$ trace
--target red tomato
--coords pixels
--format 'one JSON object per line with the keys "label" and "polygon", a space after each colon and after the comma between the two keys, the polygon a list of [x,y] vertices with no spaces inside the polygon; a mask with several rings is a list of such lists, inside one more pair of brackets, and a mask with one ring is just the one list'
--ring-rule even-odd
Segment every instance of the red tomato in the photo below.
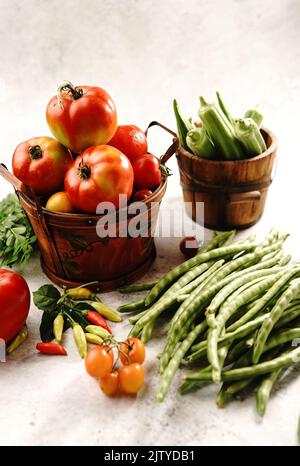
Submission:
{"label": "red tomato", "polygon": [[189,258],[193,257],[197,254],[198,250],[198,244],[197,239],[193,236],[189,237],[186,237],[181,240],[180,245],[180,250],[185,257]]}
{"label": "red tomato", "polygon": [[18,145],[13,155],[12,166],[14,175],[23,182],[31,187],[37,195],[49,195],[60,190],[63,186],[65,173],[71,165],[73,161],[71,153],[56,140],[49,137],[38,137],[26,141]]}
{"label": "red tomato", "polygon": [[145,189],[140,189],[142,190],[138,190],[134,195],[134,201],[142,201],[144,200],[153,194],[151,190]]}
{"label": "red tomato", "polygon": [[80,152],[91,146],[105,144],[113,137],[117,127],[117,117],[115,105],[109,94],[103,88],[88,86],[80,86],[74,87],[71,83],[67,83],[59,88],[59,96],[54,96],[47,105],[46,116],[49,127],[54,136],[64,145],[76,153]]}
{"label": "red tomato", "polygon": [[25,324],[30,308],[30,292],[27,284],[23,277],[18,274],[8,270],[0,269],[0,338],[4,339],[6,343],[17,335],[17,334]]}
{"label": "red tomato", "polygon": [[134,183],[137,188],[153,188],[159,186],[162,180],[162,177],[160,167],[160,163],[154,155],[150,154],[145,154],[134,159],[132,163],[134,174]]}
{"label": "red tomato", "polygon": [[121,343],[120,348],[120,359],[123,365],[127,365],[132,363],[136,363],[143,364],[146,355],[144,343],[140,339],[136,338],[128,338],[125,342]]}
{"label": "red tomato", "polygon": [[95,213],[97,207],[100,202],[110,202],[119,208],[119,195],[123,194],[129,199],[131,195],[133,187],[133,170],[130,162],[126,156],[116,149],[107,145],[104,145],[87,148],[81,155],[77,157],[73,165],[66,174],[65,181],[65,189],[68,194],[71,204],[76,208],[84,212]]}
{"label": "red tomato", "polygon": [[108,144],[116,148],[128,157],[131,162],[137,157],[146,153],[148,149],[147,139],[145,134],[142,130],[137,127],[133,125],[118,125],[117,129],[115,134]]}

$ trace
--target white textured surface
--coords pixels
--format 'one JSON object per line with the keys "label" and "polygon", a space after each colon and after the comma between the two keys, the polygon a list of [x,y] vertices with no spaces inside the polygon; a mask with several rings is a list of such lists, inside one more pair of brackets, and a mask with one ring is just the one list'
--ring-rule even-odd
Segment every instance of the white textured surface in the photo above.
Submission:
{"label": "white textured surface", "polygon": [[[291,233],[290,248],[299,258],[299,221],[298,216],[300,72],[300,5],[298,0],[234,0],[202,0],[114,0],[64,0],[0,0],[0,102],[1,160],[9,165],[13,149],[20,141],[36,135],[49,134],[44,117],[45,105],[63,79],[69,79],[76,83],[98,84],[109,90],[117,104],[120,122],[137,124],[144,128],[150,120],[156,119],[174,128],[171,104],[175,95],[186,111],[196,115],[198,94],[212,95],[216,89],[220,89],[237,114],[258,103],[266,117],[266,124],[277,134],[280,144],[278,170],[263,220],[251,230],[263,234],[272,224]],[[34,347],[38,337],[39,312],[32,306],[29,322],[30,340],[1,366],[0,444],[69,445],[173,445],[215,444],[254,445],[296,445],[296,426],[299,413],[299,380],[294,380],[274,396],[263,422],[256,418],[253,399],[229,405],[226,410],[218,410],[214,404],[215,388],[210,388],[184,398],[176,395],[177,378],[165,403],[157,406],[154,399],[158,379],[155,358],[163,342],[155,340],[149,344],[147,363],[147,385],[137,399],[123,398],[112,400],[101,395],[95,382],[87,377],[69,335],[66,342],[70,356],[66,358],[48,358],[35,354]],[[158,259],[149,277],[157,276],[172,264],[181,261],[176,242],[159,240],[158,245]],[[25,276],[33,290],[46,281],[36,258],[26,270]],[[169,142],[168,138],[154,129],[150,149],[159,154]],[[176,172],[169,184],[166,200],[180,195]],[[115,293],[109,293],[105,299],[112,305],[120,304],[121,298]],[[118,336],[125,336],[128,328],[124,323],[115,327]],[[11,188],[0,179],[0,197],[4,196]]]}

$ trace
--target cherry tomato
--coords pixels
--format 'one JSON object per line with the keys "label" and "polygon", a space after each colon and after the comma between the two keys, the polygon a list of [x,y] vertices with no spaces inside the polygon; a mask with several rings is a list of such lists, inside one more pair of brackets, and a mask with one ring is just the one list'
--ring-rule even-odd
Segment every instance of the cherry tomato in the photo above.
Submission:
{"label": "cherry tomato", "polygon": [[99,203],[104,202],[110,202],[119,208],[119,195],[124,194],[127,200],[130,198],[133,187],[133,170],[130,162],[126,156],[116,149],[107,145],[103,145],[89,148],[76,158],[72,166],[65,175],[65,189],[68,194],[71,204],[76,208],[84,212],[95,213]]}
{"label": "cherry tomato", "polygon": [[101,389],[106,395],[111,396],[115,395],[118,391],[119,387],[119,372],[115,371],[99,378],[99,385]]}
{"label": "cherry tomato", "polygon": [[48,200],[46,205],[46,209],[57,212],[67,213],[71,213],[75,211],[74,207],[72,205],[66,192],[60,192],[53,194]]}
{"label": "cherry tomato", "polygon": [[131,162],[137,157],[143,155],[147,152],[148,148],[147,139],[145,133],[140,129],[136,126],[132,125],[119,125],[114,136],[108,143],[110,145],[116,148],[128,157]]}
{"label": "cherry tomato", "polygon": [[124,393],[129,394],[134,394],[138,393],[144,384],[144,369],[139,363],[134,363],[123,367],[119,371],[119,378],[120,388]]}
{"label": "cherry tomato", "polygon": [[60,86],[58,96],[54,96],[47,105],[46,116],[49,127],[54,136],[64,145],[76,153],[80,152],[91,146],[105,144],[113,137],[117,127],[117,117],[115,105],[109,94],[102,88],[90,86],[80,86],[74,87],[70,82]]}
{"label": "cherry tomato", "polygon": [[138,157],[133,160],[132,165],[134,173],[134,181],[135,187],[139,189],[146,188],[151,188],[159,186],[162,180],[162,176],[160,168],[160,163],[154,155],[150,154],[145,154]]}
{"label": "cherry tomato", "polygon": [[180,243],[180,250],[185,257],[189,258],[193,257],[197,254],[198,250],[198,244],[197,239],[193,236],[190,236],[183,238]]}
{"label": "cherry tomato", "polygon": [[93,348],[89,350],[85,358],[85,365],[87,373],[91,376],[97,378],[103,377],[111,372],[113,367],[114,361],[114,357],[113,352],[108,346],[102,345]]}
{"label": "cherry tomato", "polygon": [[0,269],[0,338],[7,342],[14,338],[24,325],[28,315],[30,307],[30,292],[26,282],[22,276],[9,270],[4,269]]}
{"label": "cherry tomato", "polygon": [[145,347],[143,343],[140,339],[136,338],[128,338],[125,342],[121,343],[120,348],[120,359],[123,365],[127,365],[132,363],[136,363],[143,364],[145,357],[146,353],[145,351]]}
{"label": "cherry tomato", "polygon": [[31,187],[37,195],[49,195],[60,190],[63,186],[65,173],[70,167],[73,161],[72,155],[69,150],[62,146],[59,142],[52,138],[48,137],[40,137],[30,139],[18,145],[13,155],[12,166],[14,175],[23,182]]}
{"label": "cherry tomato", "polygon": [[142,190],[138,190],[134,195],[134,200],[137,201],[142,201],[146,199],[153,194],[151,190],[147,189],[140,189]]}

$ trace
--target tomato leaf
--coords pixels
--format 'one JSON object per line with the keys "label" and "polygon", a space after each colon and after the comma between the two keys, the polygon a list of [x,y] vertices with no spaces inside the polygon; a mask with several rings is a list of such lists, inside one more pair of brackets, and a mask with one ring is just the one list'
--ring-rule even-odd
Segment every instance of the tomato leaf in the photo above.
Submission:
{"label": "tomato leaf", "polygon": [[50,312],[56,311],[58,306],[57,303],[61,296],[59,291],[52,285],[45,285],[40,287],[37,291],[33,292],[33,299],[34,303],[38,309],[45,311]]}

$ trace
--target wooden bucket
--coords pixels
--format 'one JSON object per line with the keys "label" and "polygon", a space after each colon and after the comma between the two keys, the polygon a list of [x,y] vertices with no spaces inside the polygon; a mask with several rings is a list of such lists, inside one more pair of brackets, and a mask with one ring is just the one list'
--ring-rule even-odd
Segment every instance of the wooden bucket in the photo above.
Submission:
{"label": "wooden bucket", "polygon": [[[261,131],[268,149],[262,154],[252,158],[235,161],[217,161],[200,158],[179,147],[176,154],[180,172],[180,176],[184,199],[188,215],[208,228],[219,230],[225,230],[233,228],[242,229],[253,225],[262,217],[269,187],[272,181],[273,168],[277,149],[277,141],[274,135],[264,127]],[[196,203],[204,203],[203,219],[196,218]]]}
{"label": "wooden bucket", "polygon": [[[29,186],[25,185],[7,170],[5,166],[0,164],[0,174],[13,185],[21,203],[29,219],[37,238],[41,253],[41,264],[44,271],[51,281],[60,286],[74,287],[89,282],[97,282],[92,288],[96,291],[106,291],[111,290],[134,281],[139,278],[148,270],[156,255],[154,240],[153,236],[124,237],[118,234],[124,226],[117,220],[116,226],[117,236],[101,238],[97,235],[96,226],[101,216],[79,213],[65,214],[52,212],[44,208]],[[160,203],[165,193],[167,185],[167,177],[164,176],[161,184],[155,192],[144,201],[147,207],[146,213],[135,216],[131,215],[124,221],[128,223],[132,218],[143,223],[148,228],[148,232],[154,231],[157,220]],[[178,145],[177,141],[174,142],[160,159],[160,163],[165,164],[169,157],[176,152]],[[156,122],[152,122],[149,126],[157,125],[168,131],[174,136],[173,132]],[[119,209],[117,218],[122,210]]]}

